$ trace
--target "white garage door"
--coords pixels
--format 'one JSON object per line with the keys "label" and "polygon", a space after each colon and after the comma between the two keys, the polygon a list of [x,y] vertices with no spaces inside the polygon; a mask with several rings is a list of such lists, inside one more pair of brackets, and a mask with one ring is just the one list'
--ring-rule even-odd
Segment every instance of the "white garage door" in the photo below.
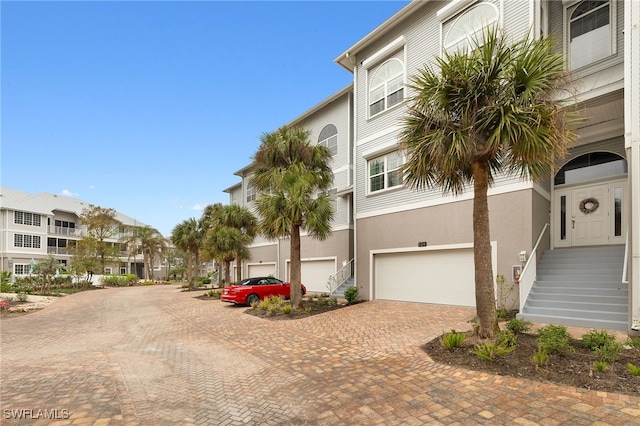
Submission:
{"label": "white garage door", "polygon": [[379,299],[466,306],[475,306],[475,289],[473,255],[473,248],[374,254],[374,276],[375,298]]}
{"label": "white garage door", "polygon": [[275,263],[263,263],[261,264],[248,264],[248,277],[256,277],[274,275],[276,267]]}
{"label": "white garage door", "polygon": [[[301,267],[301,279],[308,292],[316,292],[327,293],[328,291],[327,283],[330,276],[334,275],[336,272],[334,259],[329,259],[327,260],[302,260]],[[288,276],[290,279],[290,261],[287,265],[288,272]]]}

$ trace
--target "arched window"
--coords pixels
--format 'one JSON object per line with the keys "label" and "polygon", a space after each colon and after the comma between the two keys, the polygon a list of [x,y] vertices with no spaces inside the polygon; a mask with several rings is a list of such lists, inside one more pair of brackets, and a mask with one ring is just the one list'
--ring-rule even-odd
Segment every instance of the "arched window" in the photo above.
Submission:
{"label": "arched window", "polygon": [[576,69],[583,66],[608,56],[612,54],[611,41],[612,28],[611,27],[611,10],[610,1],[606,0],[598,1],[583,1],[574,7],[570,14],[569,23],[569,51],[571,68]]}
{"label": "arched window", "polygon": [[559,185],[575,183],[592,180],[605,177],[618,176],[627,173],[627,161],[617,154],[606,152],[595,152],[586,154],[573,159],[563,166],[555,176],[555,185]]}
{"label": "arched window", "polygon": [[370,116],[377,114],[401,102],[404,98],[404,67],[402,62],[397,59],[391,59],[379,67],[375,72],[371,80],[369,87],[369,96]]}
{"label": "arched window", "polygon": [[337,154],[337,129],[334,124],[330,124],[325,126],[320,133],[318,140],[318,144],[327,147],[332,156]]}
{"label": "arched window", "polygon": [[464,53],[477,43],[481,43],[484,30],[491,26],[497,25],[499,14],[497,9],[494,5],[487,3],[481,3],[460,14],[451,25],[444,40],[443,45],[444,49],[450,53],[460,52]]}

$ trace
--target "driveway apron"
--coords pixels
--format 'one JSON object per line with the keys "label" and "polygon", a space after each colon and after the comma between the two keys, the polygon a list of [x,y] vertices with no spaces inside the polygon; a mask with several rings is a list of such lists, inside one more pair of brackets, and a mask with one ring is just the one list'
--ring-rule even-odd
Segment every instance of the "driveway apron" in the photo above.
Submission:
{"label": "driveway apron", "polygon": [[468,308],[385,301],[374,301],[299,320],[269,321],[244,314],[245,308],[195,297],[205,292],[182,292],[175,285],[100,289],[62,298],[40,312],[1,321],[0,424],[79,425],[423,425],[517,424],[522,425],[640,425],[640,397],[593,391],[488,374],[434,363],[420,347],[446,329],[466,330],[475,310]]}

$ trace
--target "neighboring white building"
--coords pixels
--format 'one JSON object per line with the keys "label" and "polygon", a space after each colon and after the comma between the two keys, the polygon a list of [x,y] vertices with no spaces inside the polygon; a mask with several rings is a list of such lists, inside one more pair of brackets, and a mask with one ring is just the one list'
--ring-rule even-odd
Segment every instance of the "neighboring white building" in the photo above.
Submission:
{"label": "neighboring white building", "polygon": [[[80,222],[80,214],[91,205],[81,200],[49,193],[41,193],[33,194],[22,192],[4,187],[0,187],[0,271],[8,271],[17,276],[29,274],[31,259],[38,260],[52,253],[60,263],[67,265],[71,258],[75,246],[86,234],[86,227]],[[102,273],[110,274],[135,273],[140,277],[144,277],[142,254],[130,259],[124,250],[120,261],[116,264],[107,266]],[[126,226],[143,226],[145,225],[117,211],[114,218]],[[120,240],[124,233],[124,228],[120,228],[110,240],[113,245],[120,245]],[[159,276],[161,271],[158,267]]]}
{"label": "neighboring white building", "polygon": [[[338,132],[338,154],[335,158],[339,218],[335,230],[349,230],[339,244],[302,242],[303,257],[308,261],[334,259],[336,269],[354,253],[356,285],[362,298],[475,306],[472,221],[472,191],[453,198],[438,191],[414,191],[406,187],[398,170],[405,158],[398,149],[400,120],[406,110],[407,84],[416,71],[448,49],[457,49],[489,24],[498,26],[515,39],[534,34],[559,36],[557,49],[564,54],[569,68],[581,79],[576,99],[588,120],[578,129],[579,139],[555,174],[540,183],[507,176],[497,178],[489,193],[493,266],[494,273],[504,275],[513,292],[508,303],[520,310],[520,315],[537,321],[627,330],[640,320],[640,1],[604,1],[491,0],[413,1],[336,58],[335,62],[353,74],[353,87],[346,88],[292,122],[311,129],[315,140],[326,125],[334,123]],[[281,242],[255,241],[253,265],[268,263],[275,273],[286,278],[287,255]],[[255,194],[245,185],[250,166],[237,172],[244,182],[224,190],[230,194],[230,201],[250,206]],[[309,268],[302,281],[322,280],[329,271]],[[266,266],[244,272],[267,272]],[[342,150],[353,147],[348,156]]]}

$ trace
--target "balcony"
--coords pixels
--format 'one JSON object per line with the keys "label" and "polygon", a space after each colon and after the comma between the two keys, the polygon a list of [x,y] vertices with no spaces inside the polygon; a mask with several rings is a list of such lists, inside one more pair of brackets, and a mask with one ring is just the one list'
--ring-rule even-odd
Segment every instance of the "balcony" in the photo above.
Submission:
{"label": "balcony", "polygon": [[47,252],[48,254],[69,255],[73,255],[73,248],[71,247],[54,247],[50,246],[48,247],[47,248]]}
{"label": "balcony", "polygon": [[50,234],[70,236],[80,237],[84,237],[86,234],[83,228],[73,228],[57,226],[51,226],[51,224],[48,228],[48,233]]}

